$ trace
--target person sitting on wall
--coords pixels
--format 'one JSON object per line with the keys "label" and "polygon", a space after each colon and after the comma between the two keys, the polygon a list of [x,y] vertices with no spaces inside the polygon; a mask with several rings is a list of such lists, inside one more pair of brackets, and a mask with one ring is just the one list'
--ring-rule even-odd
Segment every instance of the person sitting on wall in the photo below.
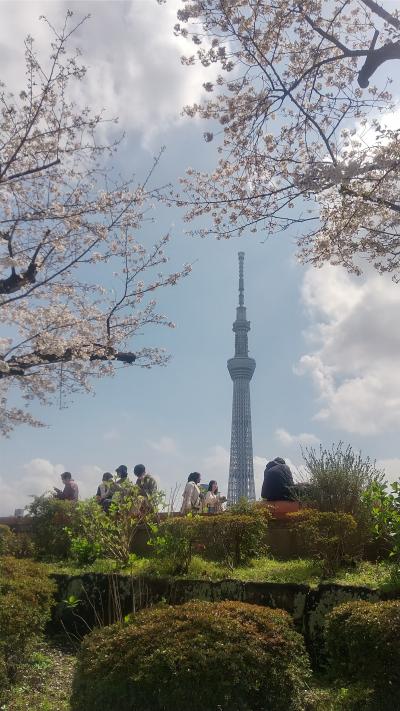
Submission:
{"label": "person sitting on wall", "polygon": [[157,484],[154,478],[150,474],[146,473],[146,470],[144,464],[139,464],[134,467],[134,473],[137,478],[136,484],[139,488],[140,494],[146,498],[149,498],[157,492]]}
{"label": "person sitting on wall", "polygon": [[292,473],[289,467],[282,458],[278,457],[267,463],[264,473],[264,479],[262,487],[261,498],[270,501],[288,501],[293,499],[291,489],[294,485]]}
{"label": "person sitting on wall", "polygon": [[181,508],[181,514],[195,513],[199,513],[201,508],[201,495],[199,485],[201,478],[200,472],[192,472],[189,476],[183,494],[183,500]]}
{"label": "person sitting on wall", "polygon": [[222,504],[226,501],[226,497],[221,496],[218,491],[218,486],[217,481],[211,480],[209,483],[208,489],[205,495],[203,506],[203,510],[207,513],[218,513],[222,511]]}
{"label": "person sitting on wall", "polygon": [[56,487],[54,487],[55,492],[54,497],[61,500],[78,501],[79,496],[79,492],[77,483],[73,480],[70,472],[65,472],[61,474],[61,479],[64,485],[64,489],[62,491]]}
{"label": "person sitting on wall", "polygon": [[96,498],[99,503],[106,512],[109,509],[114,491],[114,483],[112,474],[109,472],[105,472],[103,475],[101,484],[97,487]]}
{"label": "person sitting on wall", "polygon": [[137,478],[136,485],[139,490],[139,494],[142,499],[142,503],[140,507],[140,512],[144,514],[155,510],[155,495],[157,492],[157,484],[153,476],[147,473],[144,464],[139,464],[134,466],[134,473]]}
{"label": "person sitting on wall", "polygon": [[120,490],[130,483],[130,481],[128,477],[128,470],[126,465],[119,465],[115,470],[118,477],[117,481],[115,483],[115,488],[119,490]]}

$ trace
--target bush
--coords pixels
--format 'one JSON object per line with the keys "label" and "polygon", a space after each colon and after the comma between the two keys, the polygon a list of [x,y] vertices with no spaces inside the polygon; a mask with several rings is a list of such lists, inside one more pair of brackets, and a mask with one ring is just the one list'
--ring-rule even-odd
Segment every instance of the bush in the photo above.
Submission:
{"label": "bush", "polygon": [[198,554],[206,558],[217,560],[233,569],[247,562],[252,558],[262,556],[266,551],[267,516],[255,512],[251,514],[232,514],[231,512],[217,515],[169,518],[156,528],[151,543],[160,557],[171,561],[171,574],[183,574],[187,573],[193,553]]}
{"label": "bush", "polygon": [[357,537],[357,523],[350,514],[329,512],[323,512],[313,509],[305,509],[287,515],[296,533],[302,540],[305,555],[322,561],[325,575],[334,574],[343,563],[351,561],[358,552],[360,542]]}
{"label": "bush", "polygon": [[357,601],[343,604],[334,609],[327,617],[326,637],[327,649],[331,662],[331,670],[335,677],[342,681],[358,682],[373,690],[373,697],[370,708],[387,711],[397,708],[400,689],[400,601],[373,602]]}
{"label": "bush", "polygon": [[0,556],[12,556],[18,558],[32,558],[35,553],[35,547],[31,536],[25,533],[14,533],[7,525],[0,525]]}
{"label": "bush", "polygon": [[94,711],[170,711],[299,711],[303,708],[302,695],[310,673],[309,662],[302,637],[294,629],[289,615],[283,611],[236,602],[209,603],[196,601],[175,607],[166,606],[147,609],[138,613],[128,625],[116,625],[94,631],[83,642],[79,656],[72,699],[72,711],[87,709]]}
{"label": "bush", "polygon": [[43,560],[56,559],[67,559],[70,555],[70,538],[66,529],[74,526],[76,518],[76,503],[71,501],[59,500],[52,497],[43,496],[35,497],[28,510],[32,518],[32,536],[38,558]]}
{"label": "bush", "polygon": [[139,528],[149,524],[154,515],[152,508],[157,506],[160,500],[160,493],[151,498],[151,506],[143,507],[143,499],[139,487],[134,485],[128,485],[120,494],[117,501],[112,503],[107,514],[94,498],[76,504],[74,525],[68,530],[71,542],[71,554],[81,565],[92,562],[99,557],[111,558],[126,566],[129,561],[134,540]]}
{"label": "bush", "polygon": [[345,448],[343,443],[339,441],[339,445],[333,445],[330,451],[321,445],[319,451],[311,447],[306,449],[302,452],[306,467],[308,483],[306,496],[309,503],[316,507],[321,511],[350,513],[357,519],[363,519],[365,515],[365,510],[362,498],[363,492],[374,482],[382,482],[383,474],[368,457],[364,459],[360,453],[355,453],[350,445]]}
{"label": "bush", "polygon": [[8,526],[4,525],[0,525],[0,556],[6,555],[10,555],[14,544],[15,535]]}
{"label": "bush", "polygon": [[19,667],[28,658],[33,643],[41,634],[47,621],[49,620],[55,585],[49,578],[45,568],[41,565],[32,561],[15,559],[10,557],[2,557],[0,561],[0,678],[3,677],[3,684],[14,681]]}
{"label": "bush", "polygon": [[8,526],[0,525],[0,556],[8,555],[18,558],[32,558],[35,554],[35,547],[32,539],[27,533],[14,533]]}

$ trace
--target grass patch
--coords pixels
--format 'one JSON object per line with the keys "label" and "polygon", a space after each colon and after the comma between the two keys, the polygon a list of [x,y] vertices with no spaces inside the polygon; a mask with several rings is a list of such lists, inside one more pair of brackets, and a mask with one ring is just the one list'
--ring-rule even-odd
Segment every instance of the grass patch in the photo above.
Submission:
{"label": "grass patch", "polygon": [[374,562],[362,561],[354,567],[339,570],[335,576],[329,579],[330,582],[346,585],[351,585],[363,587],[370,587],[380,589],[385,589],[392,584],[394,589],[400,587],[400,580],[396,581],[394,576],[395,570],[395,565],[386,561]]}
{"label": "grass patch", "polygon": [[[205,560],[199,556],[193,556],[187,575],[179,577],[200,579],[219,580],[228,578],[252,582],[267,582],[304,584],[314,587],[323,582],[374,588],[387,591],[400,589],[400,576],[395,564],[384,561],[374,563],[366,561],[362,561],[352,567],[341,568],[333,577],[323,578],[321,562],[310,559],[293,559],[285,561],[265,557],[255,559],[245,566],[231,569],[218,562]],[[144,575],[154,577],[170,576],[169,563],[152,558],[140,558],[132,555],[130,565],[121,570],[113,560],[100,559],[91,565],[81,567],[72,564],[58,563],[47,564],[48,572],[76,576],[86,573],[99,573],[108,574],[114,572],[138,577]]]}

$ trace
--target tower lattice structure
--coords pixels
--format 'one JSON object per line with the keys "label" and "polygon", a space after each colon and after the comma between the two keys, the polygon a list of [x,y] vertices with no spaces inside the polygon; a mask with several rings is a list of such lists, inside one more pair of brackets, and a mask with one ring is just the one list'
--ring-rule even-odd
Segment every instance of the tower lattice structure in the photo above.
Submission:
{"label": "tower lattice structure", "polygon": [[256,366],[256,361],[248,356],[248,333],[250,329],[250,323],[246,317],[246,308],[244,304],[244,252],[239,252],[239,305],[236,310],[236,319],[232,326],[235,334],[235,356],[227,361],[227,365],[233,384],[233,397],[230,460],[228,491],[228,504],[235,504],[243,497],[249,500],[255,500],[255,492],[253,462],[250,391],[250,382]]}

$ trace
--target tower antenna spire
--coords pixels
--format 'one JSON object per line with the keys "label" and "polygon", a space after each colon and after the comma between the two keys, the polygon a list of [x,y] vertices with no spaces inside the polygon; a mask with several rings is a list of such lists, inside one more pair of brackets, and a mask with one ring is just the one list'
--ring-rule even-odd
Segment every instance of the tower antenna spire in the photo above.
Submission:
{"label": "tower antenna spire", "polygon": [[240,252],[238,253],[239,261],[239,306],[244,306],[244,252]]}
{"label": "tower antenna spire", "polygon": [[229,359],[227,365],[233,384],[232,420],[230,462],[228,490],[228,504],[235,504],[242,498],[255,501],[251,417],[250,394],[250,384],[256,365],[255,360],[248,355],[248,333],[250,329],[250,323],[247,319],[244,303],[244,252],[239,252],[239,305],[236,309],[236,319],[233,325],[233,331],[235,335],[235,354],[233,358]]}

